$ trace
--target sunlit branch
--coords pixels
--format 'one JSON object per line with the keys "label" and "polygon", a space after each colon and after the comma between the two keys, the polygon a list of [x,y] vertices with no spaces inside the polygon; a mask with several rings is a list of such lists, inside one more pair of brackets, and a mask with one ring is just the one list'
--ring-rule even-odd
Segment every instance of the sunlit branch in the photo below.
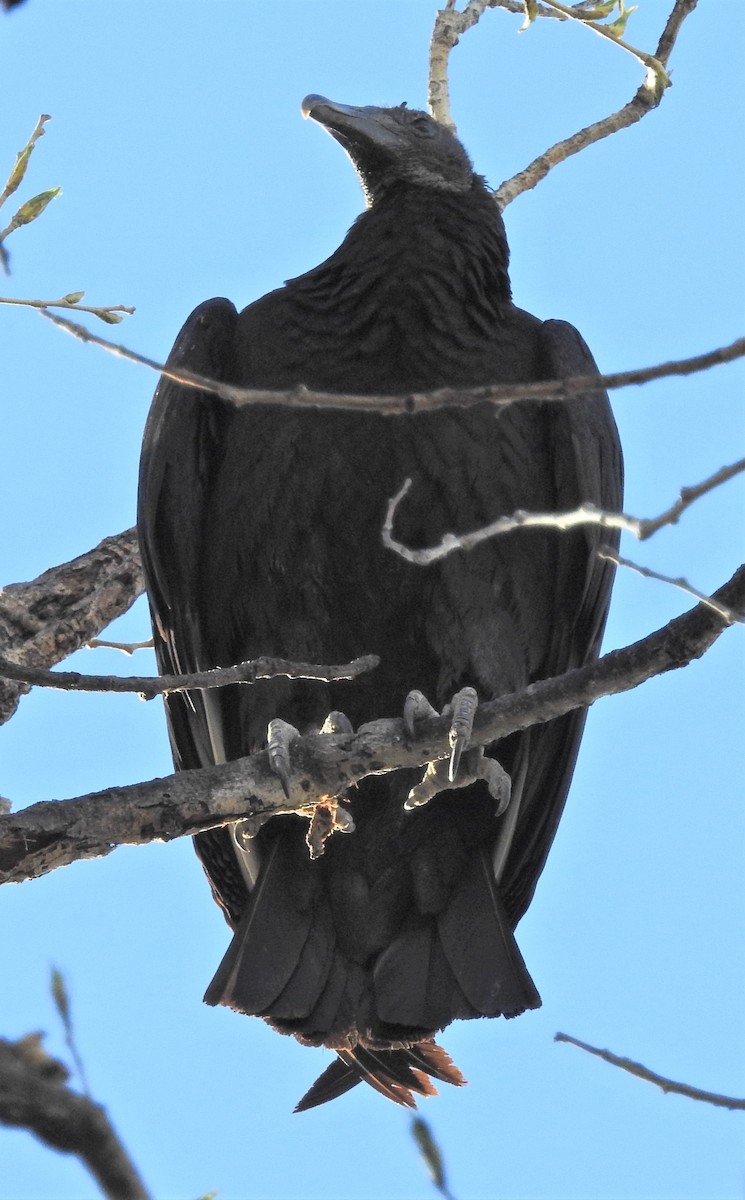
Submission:
{"label": "sunlit branch", "polygon": [[310,679],[324,682],[353,679],[377,666],[380,660],[374,655],[360,657],[344,665],[320,665],[290,662],[279,658],[262,657],[232,666],[191,673],[159,676],[127,676],[93,675],[70,672],[51,671],[20,664],[0,655],[0,677],[30,685],[66,691],[136,694],[145,699],[191,689],[212,689],[234,684],[250,684],[260,680],[283,676],[295,679]]}
{"label": "sunlit branch", "polygon": [[73,292],[56,300],[36,300],[24,298],[0,297],[0,304],[31,307],[41,310],[45,310],[54,307],[92,314],[108,324],[118,324],[122,319],[121,313],[131,315],[136,311],[134,307],[121,305],[101,306],[88,306],[79,302],[79,298],[83,298],[84,292]]}
{"label": "sunlit branch", "polygon": [[[385,546],[410,563],[421,566],[427,566],[457,551],[470,550],[482,542],[518,529],[533,527],[552,528],[562,531],[585,525],[592,525],[629,532],[640,541],[646,540],[664,526],[676,524],[681,514],[697,500],[745,470],[745,458],[719,470],[697,485],[682,489],[678,500],[657,517],[649,519],[603,510],[591,504],[586,504],[565,512],[530,512],[519,510],[509,515],[503,515],[488,525],[463,534],[446,533],[436,546],[413,549],[393,538],[393,526],[397,509],[413,485],[412,478],[407,478],[400,489],[389,501],[382,531],[382,539]],[[706,597],[688,586],[687,590],[699,600],[706,601]],[[686,581],[666,580],[680,585]],[[667,579],[651,572],[656,578]]]}
{"label": "sunlit branch", "polygon": [[[310,816],[316,804],[328,804],[366,776],[413,767],[450,756],[450,716],[418,722],[416,740],[409,740],[401,719],[374,721],[351,733],[307,735],[293,740],[291,788],[289,800],[271,766],[267,751],[216,766],[186,771],[147,783],[115,788],[70,800],[40,802],[15,813],[0,816],[0,882],[14,882],[34,878],[74,861],[104,856],[121,844],[139,844],[185,836],[250,817],[302,812]],[[603,696],[628,691],[649,678],[684,665],[705,653],[727,626],[711,607],[701,604],[640,641],[557,678],[536,682],[522,691],[478,706],[470,744],[486,745],[519,730],[554,719],[578,707],[587,707]],[[745,611],[745,565],[714,596],[719,604],[736,612]]]}

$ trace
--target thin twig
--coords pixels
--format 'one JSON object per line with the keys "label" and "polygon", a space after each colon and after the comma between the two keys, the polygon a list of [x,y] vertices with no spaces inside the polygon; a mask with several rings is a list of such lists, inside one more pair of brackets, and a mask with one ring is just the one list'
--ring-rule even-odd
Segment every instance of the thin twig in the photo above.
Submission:
{"label": "thin twig", "polygon": [[709,606],[729,624],[741,623],[745,622],[745,618],[720,604],[710,596],[691,585],[685,578],[669,576],[620,556],[611,550],[605,547],[598,550],[598,556],[619,566],[630,569],[644,577],[666,583],[674,587],[700,602]]}
{"label": "thin twig", "polygon": [[633,385],[639,385],[670,376],[687,376],[745,356],[745,337],[739,338],[729,345],[689,358],[621,372],[569,377],[565,379],[522,383],[493,385],[469,389],[443,388],[431,393],[410,393],[399,395],[370,395],[312,391],[303,387],[280,391],[233,386],[182,368],[165,365],[103,338],[80,325],[45,310],[38,310],[56,325],[85,343],[92,343],[115,355],[144,366],[182,385],[212,393],[220,399],[238,407],[254,404],[271,404],[290,407],[320,407],[372,411],[384,415],[430,411],[444,407],[467,407],[486,402],[502,405],[531,400],[552,401],[569,399],[574,396],[601,389],[611,390]]}
{"label": "thin twig", "polygon": [[745,1110],[745,1100],[702,1090],[688,1084],[676,1082],[654,1072],[629,1058],[619,1056],[608,1050],[600,1049],[564,1033],[556,1033],[553,1041],[572,1045],[639,1078],[652,1083],[661,1088],[664,1093],[672,1093],[682,1095],[692,1099],[732,1110]]}
{"label": "thin twig", "polygon": [[640,541],[646,540],[664,526],[675,524],[684,511],[697,500],[735,476],[745,470],[745,459],[741,459],[736,462],[717,471],[699,484],[681,488],[679,499],[656,518],[639,521],[639,531],[637,535]]}
{"label": "thin twig", "polygon": [[126,643],[97,638],[93,638],[85,644],[85,649],[94,649],[101,648],[117,650],[131,657],[136,651],[143,649],[152,649],[154,646],[154,641],[152,637],[143,641]]}
{"label": "thin twig", "polygon": [[[457,551],[469,550],[484,541],[520,528],[535,527],[552,528],[562,531],[584,525],[592,525],[629,532],[640,541],[646,540],[664,526],[677,523],[680,516],[695,501],[745,470],[745,458],[719,470],[698,485],[681,489],[680,498],[656,518],[649,519],[639,518],[628,514],[606,511],[588,503],[569,511],[540,513],[521,510],[500,517],[488,525],[460,535],[446,533],[438,544],[431,547],[412,549],[393,537],[393,525],[398,507],[412,486],[412,478],[407,478],[400,489],[389,501],[382,531],[383,544],[406,561],[418,566],[427,566]],[[688,586],[686,590],[703,602],[708,598]],[[680,585],[686,581],[666,580]],[[652,573],[652,577],[667,579]]]}
{"label": "thin twig", "polygon": [[146,700],[162,695],[193,689],[208,689],[224,687],[233,684],[249,684],[261,680],[284,676],[295,679],[311,679],[323,682],[355,678],[379,665],[379,657],[368,654],[343,665],[319,665],[291,662],[278,658],[262,657],[225,668],[216,668],[188,674],[177,674],[161,676],[129,676],[91,675],[74,672],[57,672],[20,664],[0,656],[0,677],[35,686],[67,691],[136,694]]}
{"label": "thin twig", "polygon": [[[50,201],[61,192],[58,187],[38,194],[23,204],[15,213],[7,225],[0,232],[0,266],[6,275],[10,274],[9,263],[9,255],[4,243],[11,233],[34,220],[42,213]],[[44,125],[52,118],[47,114],[42,114],[36,124],[31,136],[22,151],[17,154],[15,163],[0,194],[0,208],[15,192],[24,178],[31,155],[37,142],[45,134]]]}
{"label": "thin twig", "polygon": [[121,305],[99,306],[82,305],[76,297],[82,298],[84,292],[72,292],[65,296],[53,301],[21,298],[0,297],[0,304],[32,307],[42,311],[53,307],[89,313],[109,324],[118,324],[122,319],[119,314],[125,314],[132,315],[136,311],[134,307]]}
{"label": "thin twig", "polygon": [[669,78],[665,69],[676,40],[685,20],[695,8],[696,0],[676,0],[661,37],[653,60],[662,65],[665,84],[661,75],[650,71],[632,99],[618,111],[587,127],[551,147],[538,157],[523,170],[501,184],[493,195],[502,210],[519,195],[535,187],[553,167],[592,144],[639,121],[659,104],[669,85]]}
{"label": "thin twig", "polygon": [[657,77],[659,86],[664,89],[669,85],[669,79],[660,60],[656,57],[631,45],[613,33],[609,27],[583,16],[558,0],[544,0],[545,3],[568,19],[586,27],[598,35],[609,40],[614,44],[634,57]]}
{"label": "thin twig", "polygon": [[45,134],[44,125],[53,118],[48,114],[42,114],[39,118],[30,137],[23,150],[18,153],[14,166],[9,177],[0,194],[0,208],[7,200],[17,189],[24,177],[31,154],[37,142]]}

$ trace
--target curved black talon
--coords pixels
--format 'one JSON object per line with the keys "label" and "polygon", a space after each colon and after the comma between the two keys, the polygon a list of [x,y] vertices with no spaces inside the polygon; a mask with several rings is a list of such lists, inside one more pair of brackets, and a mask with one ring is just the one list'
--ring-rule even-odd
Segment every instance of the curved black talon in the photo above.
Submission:
{"label": "curved black talon", "polygon": [[448,707],[452,712],[451,728],[449,734],[449,743],[451,747],[451,754],[448,771],[448,779],[450,783],[455,782],[463,752],[469,744],[473,729],[473,723],[478,704],[478,699],[475,689],[471,687],[465,687],[456,694]]}
{"label": "curved black talon", "polygon": [[438,717],[440,714],[436,711],[422,692],[416,689],[409,692],[404,700],[403,719],[406,732],[409,738],[413,740],[416,736],[416,723],[426,718]]}
{"label": "curved black talon", "polygon": [[241,819],[230,826],[235,843],[239,850],[247,852],[250,848],[250,844],[263,826],[274,815],[270,812],[262,814],[254,814]]}
{"label": "curved black talon", "polygon": [[290,782],[291,778],[290,749],[291,743],[299,737],[299,732],[293,725],[276,718],[269,722],[267,733],[267,746],[270,768],[280,781],[286,798],[290,798]]}

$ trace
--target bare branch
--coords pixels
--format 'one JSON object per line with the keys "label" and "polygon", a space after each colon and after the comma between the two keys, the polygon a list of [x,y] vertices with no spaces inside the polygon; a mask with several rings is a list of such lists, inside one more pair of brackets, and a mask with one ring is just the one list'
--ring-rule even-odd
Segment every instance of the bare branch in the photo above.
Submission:
{"label": "bare branch", "polygon": [[598,552],[599,557],[614,563],[618,566],[630,569],[644,577],[666,583],[682,591],[700,602],[709,606],[728,624],[743,623],[745,617],[722,605],[707,594],[694,587],[683,577],[672,577],[619,556],[608,548],[601,548]]}
{"label": "bare branch", "polygon": [[666,66],[683,23],[696,7],[697,0],[676,0],[673,8],[659,41],[656,53],[656,57],[662,64]]}
{"label": "bare branch", "polygon": [[[430,43],[428,79],[428,108],[433,118],[451,131],[456,132],[456,126],[452,117],[449,90],[448,69],[449,55],[467,26],[464,23],[464,14],[455,10],[449,3],[446,8],[437,11]],[[473,23],[479,18],[475,17]]]}
{"label": "bare branch", "polygon": [[[271,769],[267,751],[218,766],[185,772],[147,783],[109,790],[70,800],[40,802],[16,814],[0,815],[0,882],[16,882],[34,878],[76,860],[105,856],[120,844],[140,844],[193,834],[247,817],[297,812],[311,815],[316,805],[343,794],[362,778],[449,757],[449,717],[421,721],[415,741],[408,741],[402,720],[380,720],[363,726],[355,733],[312,735],[296,739],[292,745],[292,790],[288,801],[279,779]],[[603,696],[630,690],[652,676],[681,667],[706,652],[726,626],[710,606],[701,604],[636,644],[604,656],[596,663],[532,685],[522,691],[479,706],[475,715],[472,745],[485,745],[532,725],[550,720],[575,708],[588,706]],[[745,611],[745,565],[714,596],[718,603],[737,613]]]}
{"label": "bare branch", "polygon": [[136,1169],[119,1139],[103,1107],[67,1087],[68,1069],[43,1050],[40,1034],[32,1034],[15,1042],[0,1039],[0,1124],[27,1129],[55,1150],[75,1154],[88,1169],[106,1197],[112,1200],[148,1200],[148,1194]]}
{"label": "bare branch", "polygon": [[705,1091],[684,1083],[675,1082],[650,1070],[639,1063],[627,1058],[618,1056],[610,1051],[600,1049],[563,1033],[556,1033],[553,1041],[573,1045],[635,1076],[658,1086],[665,1093],[672,1093],[681,1095],[719,1107],[735,1110],[745,1110],[745,1100]]}
{"label": "bare branch", "polygon": [[96,649],[100,648],[117,650],[131,657],[137,651],[143,649],[152,649],[154,646],[154,640],[151,636],[149,639],[137,642],[127,642],[127,643],[97,638],[93,638],[85,644],[85,649]]}
{"label": "bare branch", "polygon": [[[113,620],[127,610],[144,588],[136,532],[133,528],[117,536],[106,538],[94,549],[68,563],[49,569],[32,582],[9,584],[0,591],[0,647],[22,666],[46,668],[62,660],[84,645]],[[11,717],[21,696],[29,690],[28,685],[13,685],[0,682],[0,724]]]}
{"label": "bare branch", "polygon": [[684,511],[697,500],[745,470],[745,459],[741,459],[736,462],[717,471],[699,484],[681,488],[679,499],[656,518],[639,521],[639,531],[636,535],[640,541],[646,540],[664,526],[676,524]]}
{"label": "bare branch", "polygon": [[[719,470],[698,485],[681,489],[680,498],[656,518],[646,519],[600,509],[588,503],[570,511],[537,513],[518,510],[512,514],[501,516],[487,526],[459,535],[447,532],[436,546],[412,549],[395,539],[392,532],[397,508],[412,486],[412,478],[407,478],[400,489],[389,501],[382,531],[383,544],[408,562],[425,567],[457,551],[469,550],[485,540],[525,527],[546,527],[564,531],[581,525],[592,525],[629,532],[640,541],[646,540],[664,526],[675,524],[683,512],[698,499],[745,470],[745,458],[737,462]],[[686,581],[674,580],[640,569],[641,573],[680,585]],[[707,597],[687,586],[685,590],[699,600],[706,601]],[[625,565],[634,566],[609,554],[606,557]]]}
{"label": "bare branch", "polygon": [[662,66],[662,74],[648,68],[646,78],[631,101],[618,111],[587,127],[551,147],[533,161],[529,166],[501,184],[494,194],[497,203],[502,210],[519,195],[537,185],[553,167],[592,144],[639,121],[659,104],[670,82],[665,68],[683,23],[696,6],[696,0],[677,0],[659,42],[653,60]]}
{"label": "bare branch", "polygon": [[319,665],[300,663],[265,656],[229,667],[211,669],[190,674],[157,676],[129,676],[91,675],[74,672],[55,672],[18,664],[0,655],[0,677],[35,686],[67,691],[137,694],[144,700],[190,689],[208,689],[224,687],[233,684],[251,684],[259,680],[284,676],[295,679],[310,679],[324,682],[353,679],[377,666],[380,658],[368,654],[343,665]]}
{"label": "bare branch", "polygon": [[537,400],[546,401],[563,400],[602,388],[609,390],[646,383],[670,376],[687,376],[745,356],[745,337],[739,338],[729,345],[689,358],[607,375],[572,376],[567,379],[495,385],[469,389],[443,388],[431,393],[410,393],[386,396],[319,392],[300,387],[287,391],[245,388],[223,383],[183,368],[165,365],[98,336],[82,326],[44,310],[39,310],[52,322],[85,343],[92,343],[115,355],[144,366],[182,385],[209,392],[237,407],[253,404],[271,404],[289,407],[320,407],[373,411],[385,416],[434,410],[445,407],[468,407],[487,401],[496,405],[506,405],[518,401]]}
{"label": "bare branch", "polygon": [[[455,9],[455,0],[446,0],[445,7],[437,12],[430,43],[428,81],[428,105],[431,115],[439,122],[455,132],[456,127],[451,115],[448,75],[449,56],[463,34],[477,23],[487,8],[500,8],[515,15],[525,16],[525,0],[469,0],[462,12]],[[566,20],[566,15],[540,2],[537,9],[538,16]]]}
{"label": "bare branch", "polygon": [[134,307],[121,305],[101,306],[89,306],[79,303],[85,292],[72,292],[57,300],[51,301],[20,298],[0,297],[0,304],[32,307],[41,310],[45,310],[52,307],[67,309],[92,314],[108,324],[118,324],[122,319],[121,313],[131,315],[136,311]]}

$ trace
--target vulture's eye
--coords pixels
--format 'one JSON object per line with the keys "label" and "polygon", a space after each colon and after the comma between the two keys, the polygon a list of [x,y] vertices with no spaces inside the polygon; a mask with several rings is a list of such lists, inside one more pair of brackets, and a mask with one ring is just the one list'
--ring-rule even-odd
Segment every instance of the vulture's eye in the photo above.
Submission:
{"label": "vulture's eye", "polygon": [[411,123],[416,132],[424,136],[432,136],[436,133],[436,128],[433,122],[427,117],[423,115],[415,118]]}

